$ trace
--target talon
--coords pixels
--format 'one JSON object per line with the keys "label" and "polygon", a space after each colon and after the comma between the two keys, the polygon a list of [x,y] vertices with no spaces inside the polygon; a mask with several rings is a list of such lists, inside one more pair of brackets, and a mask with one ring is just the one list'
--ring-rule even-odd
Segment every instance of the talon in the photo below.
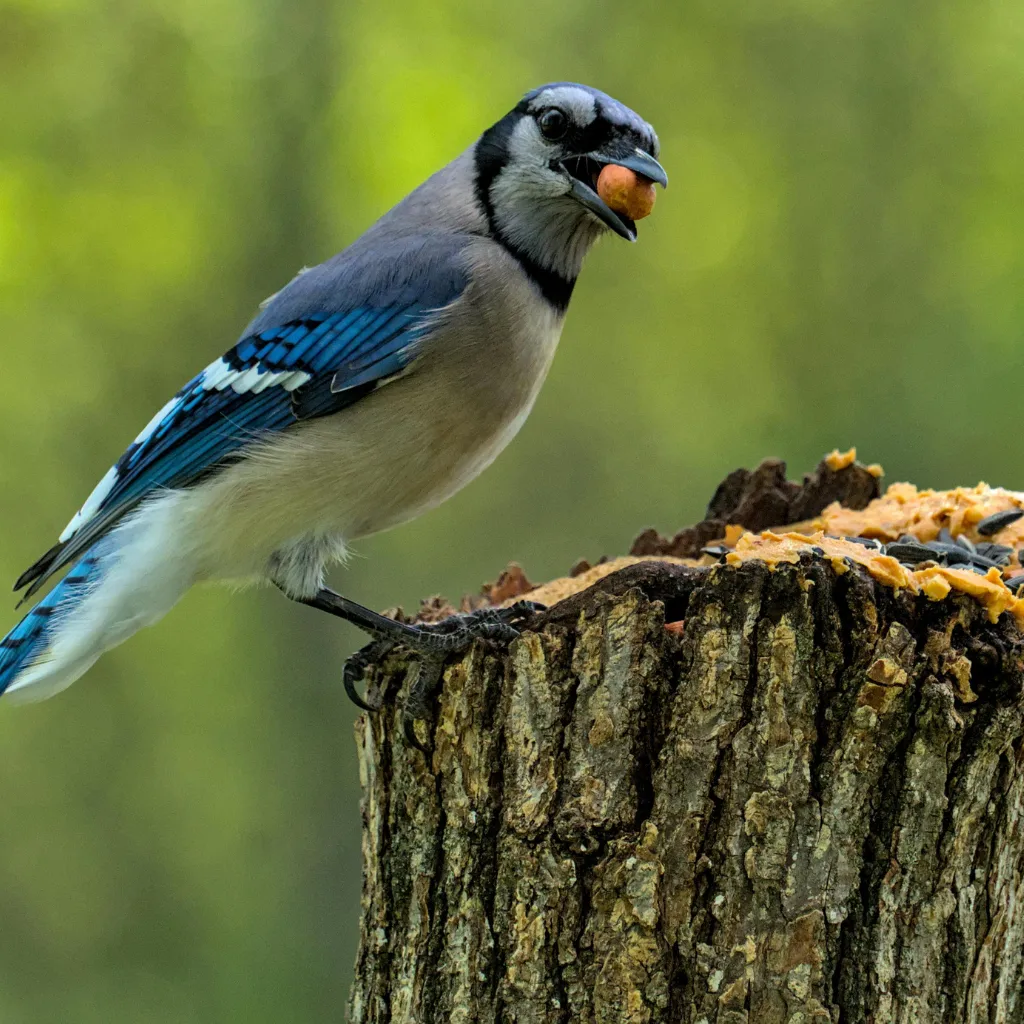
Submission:
{"label": "talon", "polygon": [[380,706],[369,703],[359,694],[354,681],[349,675],[347,671],[343,671],[343,684],[345,692],[352,703],[360,709],[369,712],[376,712],[380,710]]}
{"label": "talon", "polygon": [[427,745],[419,740],[416,730],[416,724],[418,720],[407,711],[403,711],[402,723],[403,733],[407,743],[411,746],[420,751],[425,757],[429,757],[431,752]]}
{"label": "talon", "polygon": [[384,657],[396,645],[390,640],[379,639],[370,642],[347,659],[344,666],[342,679],[345,692],[351,701],[363,711],[375,712],[380,710],[380,703],[372,704],[358,693],[357,684],[363,677],[366,669],[370,663]]}
{"label": "talon", "polygon": [[416,734],[415,725],[418,720],[426,720],[433,710],[431,698],[436,691],[440,682],[444,666],[443,658],[422,658],[419,663],[419,674],[411,686],[408,697],[402,710],[402,728],[407,741],[426,755],[430,753],[429,748],[420,742]]}
{"label": "talon", "polygon": [[[362,628],[375,635],[375,639],[355,653],[346,661],[343,671],[343,686],[350,700],[360,709],[370,712],[379,711],[381,704],[371,702],[358,692],[358,685],[370,664],[381,659],[399,644],[423,656],[422,665],[430,665],[410,695],[407,711],[415,717],[424,717],[430,711],[427,699],[439,680],[445,657],[466,650],[476,638],[506,644],[520,636],[519,626],[533,616],[546,610],[546,606],[538,602],[520,601],[506,608],[483,608],[473,612],[453,615],[437,623],[409,625],[364,610],[359,623]],[[326,606],[340,604],[347,615],[351,603],[325,590],[317,600]],[[415,734],[405,726],[407,738]]]}

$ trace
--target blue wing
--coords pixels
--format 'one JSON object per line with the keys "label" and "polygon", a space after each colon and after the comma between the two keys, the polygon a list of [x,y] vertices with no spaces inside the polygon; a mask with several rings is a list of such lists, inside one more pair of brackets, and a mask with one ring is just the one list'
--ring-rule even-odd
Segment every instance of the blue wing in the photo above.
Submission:
{"label": "blue wing", "polygon": [[123,515],[156,489],[186,487],[238,458],[252,441],[306,420],[338,412],[410,369],[435,319],[435,312],[459,296],[467,283],[460,254],[465,242],[451,235],[421,235],[372,246],[354,246],[328,262],[303,273],[267,304],[231,350],[191,380],[162,408],[101,481],[53,547],[17,580],[15,590],[30,584],[27,599],[52,575],[104,536]]}

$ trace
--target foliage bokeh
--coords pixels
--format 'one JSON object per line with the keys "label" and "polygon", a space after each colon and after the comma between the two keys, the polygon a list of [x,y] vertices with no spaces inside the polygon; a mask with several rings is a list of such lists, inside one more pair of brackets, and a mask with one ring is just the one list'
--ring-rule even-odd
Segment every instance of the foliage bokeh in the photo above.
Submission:
{"label": "foliage bokeh", "polygon": [[[0,496],[0,570],[10,580],[46,547],[112,460],[173,389],[229,346],[261,297],[343,245],[540,81],[586,80],[635,107],[657,126],[671,183],[635,247],[610,239],[593,254],[577,289],[558,358],[534,413],[515,443],[478,482],[423,520],[358,545],[359,556],[334,582],[348,594],[379,608],[473,590],[514,558],[537,580],[561,574],[576,557],[621,552],[644,525],[670,530],[696,519],[721,476],[771,453],[805,470],[829,447],[857,444],[863,457],[922,485],[988,482],[1024,488],[1014,382],[1022,370],[1024,8],[1012,4],[838,3],[649,0],[635,16],[597,0],[549,4],[436,0],[431,5],[282,0],[0,0]],[[42,706],[0,712],[0,1018],[7,1022],[322,1022],[340,1020],[354,954],[359,886],[358,781],[340,667],[357,634],[268,592],[190,594],[165,621],[104,658],[78,686]]]}

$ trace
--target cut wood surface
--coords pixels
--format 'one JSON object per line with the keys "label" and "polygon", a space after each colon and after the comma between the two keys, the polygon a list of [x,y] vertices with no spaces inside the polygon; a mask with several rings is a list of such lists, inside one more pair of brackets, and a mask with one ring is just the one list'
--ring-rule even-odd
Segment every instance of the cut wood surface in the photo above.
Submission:
{"label": "cut wood surface", "polygon": [[[420,725],[428,755],[404,741],[398,708],[418,670],[416,656],[395,653],[371,671],[371,688],[386,706],[356,723],[363,785],[364,872],[361,941],[349,1015],[356,1022],[650,1022],[742,1024],[1024,1022],[1024,652],[1017,624],[1007,613],[994,622],[979,602],[956,591],[939,601],[884,585],[857,566],[843,573],[810,550],[795,563],[698,566],[658,560],[655,535],[645,535],[633,551],[651,556],[616,569],[556,604],[505,650],[481,643],[447,665],[434,719]],[[716,525],[663,541],[687,559],[737,521],[757,529],[815,515],[832,499],[861,507],[878,494],[855,465],[845,492],[830,470],[783,489],[776,463],[758,484],[748,475],[708,509]]]}

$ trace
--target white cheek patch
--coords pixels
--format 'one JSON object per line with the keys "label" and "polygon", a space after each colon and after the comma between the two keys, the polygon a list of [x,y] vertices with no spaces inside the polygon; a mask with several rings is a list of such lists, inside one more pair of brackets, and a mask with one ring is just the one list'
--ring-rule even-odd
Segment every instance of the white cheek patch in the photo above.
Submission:
{"label": "white cheek patch", "polygon": [[597,116],[597,106],[595,98],[591,93],[571,85],[564,85],[545,90],[531,104],[532,109],[540,109],[549,106],[557,106],[567,111],[572,119],[580,126],[589,125]]}
{"label": "white cheek patch", "polygon": [[568,191],[569,185],[564,176],[552,170],[547,163],[550,157],[549,146],[542,138],[533,118],[523,117],[516,125],[508,142],[509,159],[498,178],[516,178],[524,185],[531,181],[544,186],[543,191],[550,195]]}

